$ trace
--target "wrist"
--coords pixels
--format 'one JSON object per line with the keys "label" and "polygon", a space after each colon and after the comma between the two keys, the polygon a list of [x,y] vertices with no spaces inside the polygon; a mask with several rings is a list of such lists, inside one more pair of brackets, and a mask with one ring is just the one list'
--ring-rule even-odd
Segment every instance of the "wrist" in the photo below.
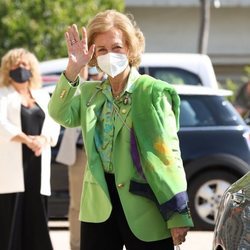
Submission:
{"label": "wrist", "polygon": [[63,73],[65,77],[69,83],[73,83],[76,82],[78,76],[79,75],[71,72],[70,73],[66,70],[64,71],[63,72]]}
{"label": "wrist", "polygon": [[79,77],[78,74],[75,78],[75,80],[71,81],[66,74],[65,70],[63,73],[63,74],[66,79],[71,85],[75,87],[76,86],[79,84]]}
{"label": "wrist", "polygon": [[44,144],[50,144],[50,140],[47,136],[43,135],[40,136],[44,139],[43,140]]}
{"label": "wrist", "polygon": [[28,145],[32,143],[33,142],[33,138],[29,136],[27,136],[26,138],[25,136],[24,143],[24,144]]}

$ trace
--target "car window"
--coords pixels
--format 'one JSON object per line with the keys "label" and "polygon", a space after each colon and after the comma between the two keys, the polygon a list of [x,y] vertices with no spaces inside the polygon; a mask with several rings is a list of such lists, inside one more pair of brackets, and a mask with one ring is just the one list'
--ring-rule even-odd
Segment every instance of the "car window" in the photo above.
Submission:
{"label": "car window", "polygon": [[181,104],[181,106],[180,125],[185,127],[186,126],[212,126],[216,124],[216,123],[212,114],[210,111],[202,101],[197,99],[192,99],[194,100],[188,99],[190,100],[183,100]]}
{"label": "car window", "polygon": [[180,107],[181,112],[180,119],[180,125],[185,127],[188,126],[196,126],[198,124],[198,120],[197,119],[196,114],[190,103],[186,100],[183,100],[181,103],[181,109]]}
{"label": "car window", "polygon": [[169,83],[174,84],[185,85],[183,84],[192,85],[202,85],[199,76],[187,70],[179,68],[173,67],[142,67],[138,69],[141,74],[148,74],[158,79],[165,81]]}
{"label": "car window", "polygon": [[227,100],[222,97],[218,96],[200,96],[196,95],[192,96],[183,95],[181,96],[180,115],[180,127],[211,126],[216,126],[243,125],[244,122],[237,112]]}

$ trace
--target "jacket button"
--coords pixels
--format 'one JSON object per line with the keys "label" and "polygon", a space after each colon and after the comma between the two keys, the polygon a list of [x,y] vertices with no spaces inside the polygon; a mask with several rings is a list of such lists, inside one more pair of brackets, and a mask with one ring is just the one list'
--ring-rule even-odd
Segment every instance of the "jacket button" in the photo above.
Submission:
{"label": "jacket button", "polygon": [[125,185],[121,183],[116,186],[119,188],[123,188],[124,186]]}
{"label": "jacket button", "polygon": [[128,111],[125,109],[123,109],[121,110],[122,114],[124,114]]}

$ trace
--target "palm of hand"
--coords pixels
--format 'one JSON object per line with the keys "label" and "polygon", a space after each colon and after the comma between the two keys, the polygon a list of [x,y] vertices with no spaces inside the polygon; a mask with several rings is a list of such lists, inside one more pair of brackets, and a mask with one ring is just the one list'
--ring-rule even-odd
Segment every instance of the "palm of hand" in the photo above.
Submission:
{"label": "palm of hand", "polygon": [[82,31],[82,39],[80,39],[80,37],[77,26],[74,24],[70,26],[65,34],[65,37],[67,45],[69,60],[69,65],[70,65],[79,71],[80,71],[83,66],[85,66],[89,62],[93,55],[94,51],[94,45],[92,45],[89,50],[88,48],[87,37],[87,33],[85,28],[83,26]]}

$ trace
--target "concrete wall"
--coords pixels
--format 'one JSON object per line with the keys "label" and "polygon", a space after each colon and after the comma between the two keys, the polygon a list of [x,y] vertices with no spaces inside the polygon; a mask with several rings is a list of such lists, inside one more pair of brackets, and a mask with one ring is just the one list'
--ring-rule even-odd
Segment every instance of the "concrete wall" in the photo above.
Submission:
{"label": "concrete wall", "polygon": [[[130,5],[126,7],[126,12],[132,13],[137,23],[145,35],[146,41],[146,52],[198,52],[198,43],[200,20],[200,7],[197,1],[181,1],[176,0],[175,8],[172,1],[168,0],[162,1],[158,0],[149,0],[145,2],[149,4],[146,7]],[[223,82],[228,78],[238,81],[243,73],[243,69],[245,65],[250,64],[250,0],[240,1],[226,0],[230,6],[222,6],[217,9],[211,6],[211,16],[210,31],[208,47],[208,54],[212,60],[216,71],[218,74],[218,79]],[[189,4],[189,6],[176,6],[178,2]],[[138,0],[133,1],[138,4]],[[156,5],[152,6],[154,1]],[[162,2],[166,4],[159,4]],[[241,6],[245,3],[244,7]]]}
{"label": "concrete wall", "polygon": [[[200,0],[125,0],[125,5],[129,7],[133,7],[137,6],[141,7],[150,6],[148,7],[158,6],[177,7],[184,6],[189,7],[200,6]],[[211,4],[212,6],[215,2],[219,2],[221,6],[226,7],[235,7],[240,6],[244,7],[246,6],[250,6],[250,0],[211,0]]]}

